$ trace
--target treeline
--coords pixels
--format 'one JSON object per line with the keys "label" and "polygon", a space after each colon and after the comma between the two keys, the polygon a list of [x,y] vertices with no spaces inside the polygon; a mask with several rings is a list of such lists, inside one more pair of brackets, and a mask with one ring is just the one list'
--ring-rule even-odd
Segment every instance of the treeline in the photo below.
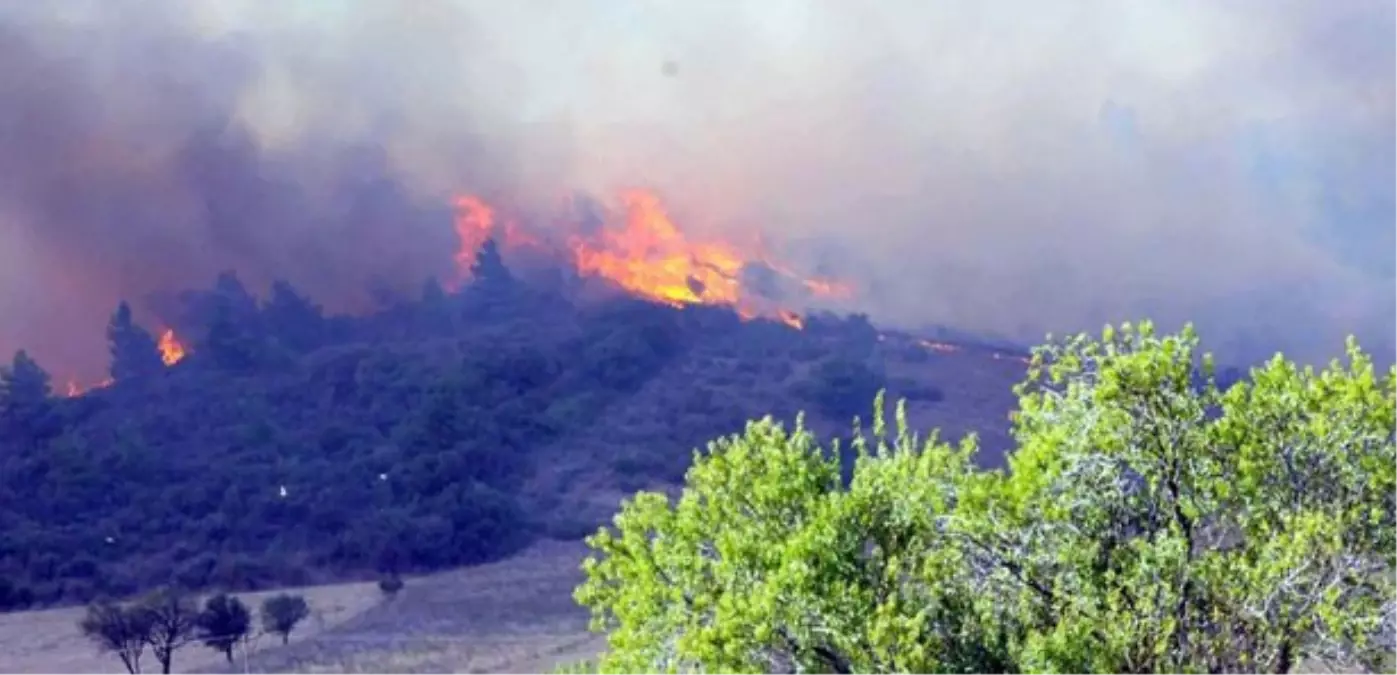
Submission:
{"label": "treeline", "polygon": [[[537,469],[540,448],[565,447],[671,365],[697,349],[737,364],[744,378],[765,379],[773,362],[793,374],[789,391],[773,393],[795,405],[837,409],[867,398],[884,380],[871,348],[877,337],[864,319],[812,318],[805,333],[770,322],[743,322],[724,308],[679,310],[626,299],[583,305],[572,303],[566,284],[522,283],[485,246],[475,268],[475,282],[454,293],[429,280],[417,298],[386,298],[382,310],[360,317],[330,316],[287,283],[275,283],[266,299],[254,297],[232,273],[221,275],[211,290],[185,293],[165,319],[186,342],[189,354],[171,367],[161,362],[153,332],[135,323],[128,305],[115,308],[108,330],[113,384],[74,398],[59,397],[43,367],[21,351],[0,372],[0,550],[0,610],[127,596],[158,586],[244,590],[431,569],[497,559],[541,536],[580,536],[594,523],[556,523],[520,490]],[[662,413],[653,426],[606,431],[626,435],[644,453],[594,467],[602,481],[619,472],[641,480],[678,478],[694,445],[737,427],[751,414],[736,380],[737,396],[695,386],[660,393],[653,403]]]}
{"label": "treeline", "polygon": [[[223,592],[209,597],[201,605],[195,597],[177,589],[165,588],[134,601],[118,603],[106,601],[90,605],[78,625],[82,633],[102,651],[114,654],[131,674],[142,672],[142,660],[148,647],[163,673],[170,673],[175,654],[186,646],[201,644],[222,654],[231,665],[235,649],[247,650],[249,640],[257,635],[251,611],[240,598]],[[278,636],[285,645],[293,630],[312,613],[304,596],[283,593],[266,598],[261,604],[259,614],[261,633]]]}

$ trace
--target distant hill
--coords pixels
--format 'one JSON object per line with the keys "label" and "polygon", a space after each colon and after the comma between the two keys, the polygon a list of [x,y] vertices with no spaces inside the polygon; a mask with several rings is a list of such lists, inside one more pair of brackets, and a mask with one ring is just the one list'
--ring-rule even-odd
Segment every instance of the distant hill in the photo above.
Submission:
{"label": "distant hill", "polygon": [[172,581],[193,588],[246,589],[434,569],[499,559],[540,537],[577,539],[611,516],[626,493],[678,483],[696,447],[767,413],[789,420],[805,409],[810,426],[828,435],[844,433],[880,387],[909,399],[913,423],[957,434],[979,431],[991,462],[1005,449],[1011,384],[1022,374],[1021,356],[984,346],[931,343],[906,334],[876,331],[863,317],[811,316],[797,329],[790,321],[746,320],[724,307],[672,307],[613,293],[598,298],[556,286],[520,282],[501,267],[452,294],[430,281],[418,299],[392,299],[379,311],[360,317],[331,317],[283,283],[267,299],[254,299],[230,273],[211,290],[187,293],[172,322],[188,354],[169,367],[140,369],[145,350],[170,347],[123,329],[111,332],[115,357],[129,362],[123,379],[72,397],[53,396],[6,408],[0,442],[0,607],[8,609],[125,595]]}

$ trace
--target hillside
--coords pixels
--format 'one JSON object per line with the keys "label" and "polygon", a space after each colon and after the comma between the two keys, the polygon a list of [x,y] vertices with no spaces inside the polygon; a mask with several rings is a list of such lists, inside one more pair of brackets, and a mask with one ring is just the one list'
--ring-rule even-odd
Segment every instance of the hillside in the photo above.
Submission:
{"label": "hillside", "polygon": [[873,328],[863,317],[810,316],[800,323],[742,318],[726,307],[693,306],[680,309],[614,292],[583,292],[574,284],[521,282],[486,247],[477,261],[475,282],[450,294],[431,281],[417,299],[389,298],[377,312],[330,317],[285,283],[255,299],[230,272],[211,290],[185,293],[169,324],[191,339],[186,357],[165,368],[156,361],[161,345],[119,309],[109,330],[116,382],[71,397],[51,396],[45,374],[21,353],[8,370],[0,442],[0,483],[7,508],[0,513],[0,608],[13,609],[126,595],[173,581],[191,588],[248,589],[369,577],[381,571],[420,572],[499,559],[540,538],[577,539],[611,516],[623,496],[641,487],[670,485],[680,479],[694,448],[765,413],[788,419],[805,409],[813,429],[839,435],[881,387],[910,399],[914,423],[958,434],[978,430],[992,452],[1004,449],[1010,384],[1023,372],[1020,358],[979,347],[935,343]]}

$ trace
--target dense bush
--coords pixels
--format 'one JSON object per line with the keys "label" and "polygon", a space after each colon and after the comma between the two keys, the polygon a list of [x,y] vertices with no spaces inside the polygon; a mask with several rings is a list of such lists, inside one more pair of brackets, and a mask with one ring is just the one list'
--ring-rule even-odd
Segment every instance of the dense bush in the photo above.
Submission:
{"label": "dense bush", "polygon": [[1351,343],[1347,360],[1316,373],[1277,357],[1223,390],[1213,379],[1207,357],[1201,372],[1193,333],[1156,338],[1148,325],[1041,347],[1019,394],[1014,433],[1018,445],[1006,471],[982,471],[973,464],[974,439],[955,445],[911,433],[900,405],[895,428],[886,429],[879,397],[870,433],[857,436],[852,475],[799,424],[790,432],[768,418],[714,444],[696,462],[676,503],[658,493],[639,493],[589,543],[595,550],[575,597],[593,611],[593,627],[607,633],[609,648],[597,665],[605,672],[1284,672],[1323,666],[1390,669],[1397,591],[1393,573],[1397,558],[1397,368],[1379,378],[1370,360]]}
{"label": "dense bush", "polygon": [[811,404],[820,413],[833,418],[851,418],[863,409],[874,394],[885,386],[885,375],[867,359],[853,358],[841,353],[816,363],[806,378],[795,386],[796,393]]}

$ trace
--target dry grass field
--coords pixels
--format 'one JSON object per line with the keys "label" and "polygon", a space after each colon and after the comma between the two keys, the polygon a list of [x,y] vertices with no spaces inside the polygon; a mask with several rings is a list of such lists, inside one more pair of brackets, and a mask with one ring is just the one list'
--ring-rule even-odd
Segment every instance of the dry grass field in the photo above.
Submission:
{"label": "dry grass field", "polygon": [[[229,667],[215,651],[193,644],[175,655],[176,672],[243,672],[244,664],[250,672],[548,672],[557,663],[586,659],[600,651],[602,640],[586,631],[586,611],[572,603],[571,590],[580,580],[583,543],[541,542],[506,561],[411,579],[395,600],[387,601],[373,583],[338,584],[293,590],[306,596],[314,612],[284,647],[274,635],[257,638],[249,658]],[[115,656],[99,653],[76,629],[81,607],[0,615],[0,673],[123,673],[123,668]],[[143,663],[147,672],[159,669],[148,652]],[[250,605],[257,605],[264,593],[246,595]]]}

